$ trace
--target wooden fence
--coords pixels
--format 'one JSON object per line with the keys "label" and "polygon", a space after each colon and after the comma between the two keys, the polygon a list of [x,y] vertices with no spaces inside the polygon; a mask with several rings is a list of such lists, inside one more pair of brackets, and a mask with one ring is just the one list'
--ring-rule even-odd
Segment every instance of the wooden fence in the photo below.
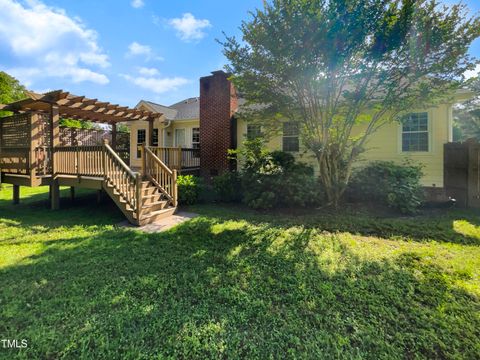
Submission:
{"label": "wooden fence", "polygon": [[449,143],[444,145],[444,184],[446,195],[456,199],[458,206],[465,207],[480,208],[480,144],[476,141],[470,140],[463,143]]}

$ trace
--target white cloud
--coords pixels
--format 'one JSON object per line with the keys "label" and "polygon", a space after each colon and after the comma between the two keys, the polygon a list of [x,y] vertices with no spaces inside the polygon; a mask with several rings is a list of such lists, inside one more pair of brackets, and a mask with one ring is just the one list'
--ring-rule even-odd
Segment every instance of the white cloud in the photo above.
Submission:
{"label": "white cloud", "polygon": [[131,6],[135,8],[140,8],[144,6],[145,5],[143,0],[132,0],[131,2]]}
{"label": "white cloud", "polygon": [[139,74],[146,76],[154,76],[159,74],[159,73],[158,69],[154,68],[140,67],[138,69]]}
{"label": "white cloud", "polygon": [[168,23],[177,30],[177,34],[182,40],[186,41],[199,40],[203,38],[206,34],[203,30],[208,28],[212,26],[209,20],[205,19],[197,19],[190,13],[186,13],[180,18],[174,18],[169,20]]}
{"label": "white cloud", "polygon": [[128,47],[128,51],[126,55],[126,56],[130,57],[137,56],[143,56],[147,61],[153,59],[161,61],[164,60],[162,57],[158,56],[155,55],[151,47],[147,45],[143,45],[137,42],[132,42]]}
{"label": "white cloud", "polygon": [[189,80],[182,77],[161,77],[158,70],[153,68],[144,68],[140,67],[138,70],[138,76],[134,76],[126,74],[121,74],[120,76],[132,83],[142,88],[146,89],[155,93],[159,94],[175,90],[179,87],[188,83],[189,83]]}
{"label": "white cloud", "polygon": [[464,73],[465,77],[468,79],[475,77],[480,76],[480,64],[478,64],[474,70],[469,70]]}
{"label": "white cloud", "polygon": [[109,81],[106,75],[93,70],[89,67],[107,68],[109,64],[108,57],[98,45],[96,32],[86,27],[79,19],[70,17],[61,9],[49,7],[37,0],[31,0],[21,3],[11,0],[0,0],[0,45],[4,51],[8,51],[16,63],[24,64],[23,66],[7,69],[23,83],[32,84],[40,78],[57,77],[68,78],[74,82],[88,81],[106,85]]}

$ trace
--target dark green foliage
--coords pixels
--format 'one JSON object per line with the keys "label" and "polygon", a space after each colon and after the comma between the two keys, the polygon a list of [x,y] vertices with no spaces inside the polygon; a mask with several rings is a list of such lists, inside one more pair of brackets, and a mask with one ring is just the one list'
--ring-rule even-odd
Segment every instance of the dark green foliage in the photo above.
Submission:
{"label": "dark green foliage", "polygon": [[244,142],[244,147],[241,151],[241,158],[244,160],[241,174],[243,193],[243,201],[249,206],[255,209],[268,209],[280,207],[307,206],[317,205],[320,201],[321,188],[313,173],[313,169],[305,164],[297,163],[291,154],[279,151],[270,152],[264,147],[261,138]]}
{"label": "dark green foliage", "polygon": [[404,214],[414,214],[422,203],[423,191],[420,181],[422,174],[422,167],[409,163],[399,165],[392,162],[386,162],[380,161],[371,163],[362,169],[354,173],[348,192],[351,198],[362,201],[376,203],[390,207]]}
{"label": "dark green foliage", "polygon": [[[0,70],[0,104],[8,104],[22,99],[26,97],[25,92],[26,90],[24,86],[20,84],[18,80],[4,72]],[[2,111],[0,109],[0,116],[10,115],[10,112]]]}
{"label": "dark green foliage", "polygon": [[243,191],[242,190],[242,185],[240,175],[236,172],[226,172],[221,175],[217,176],[213,178],[213,189],[215,193],[217,200],[221,202],[240,202],[242,198]]}
{"label": "dark green foliage", "polygon": [[204,183],[202,178],[191,175],[181,175],[177,177],[178,191],[178,200],[180,205],[190,205],[194,204],[198,202],[204,186]]}

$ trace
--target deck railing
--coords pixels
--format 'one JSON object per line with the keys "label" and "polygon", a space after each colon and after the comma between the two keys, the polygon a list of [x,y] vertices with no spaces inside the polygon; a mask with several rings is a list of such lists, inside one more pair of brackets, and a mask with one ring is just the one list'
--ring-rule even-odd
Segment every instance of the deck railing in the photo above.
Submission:
{"label": "deck railing", "polygon": [[114,188],[122,199],[139,215],[140,208],[138,199],[141,199],[141,175],[132,171],[114,150],[109,146],[107,140],[103,145],[97,146],[80,146],[58,147],[54,148],[54,171],[56,175],[66,175],[83,176],[102,177],[108,184]]}
{"label": "deck railing", "polygon": [[148,147],[162,162],[170,168],[178,170],[193,169],[200,167],[200,148],[191,148],[169,147]]}
{"label": "deck railing", "polygon": [[172,206],[177,207],[177,170],[175,169],[171,170],[155,153],[152,148],[142,145],[141,149],[142,159],[142,172],[165,196],[168,199]]}

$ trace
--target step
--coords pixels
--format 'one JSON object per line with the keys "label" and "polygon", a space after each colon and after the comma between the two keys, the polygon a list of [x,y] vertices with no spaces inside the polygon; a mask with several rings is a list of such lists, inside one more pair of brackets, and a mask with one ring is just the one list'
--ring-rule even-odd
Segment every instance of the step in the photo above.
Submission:
{"label": "step", "polygon": [[162,193],[155,193],[157,194],[143,196],[142,199],[142,203],[143,205],[147,205],[155,202],[162,201],[165,199],[165,195],[164,197]]}
{"label": "step", "polygon": [[146,214],[154,212],[158,210],[160,210],[164,209],[167,204],[167,201],[158,201],[145,205],[142,206],[142,214]]}
{"label": "step", "polygon": [[139,223],[140,226],[148,224],[173,215],[176,211],[176,207],[170,207],[164,209],[152,212],[141,216]]}

